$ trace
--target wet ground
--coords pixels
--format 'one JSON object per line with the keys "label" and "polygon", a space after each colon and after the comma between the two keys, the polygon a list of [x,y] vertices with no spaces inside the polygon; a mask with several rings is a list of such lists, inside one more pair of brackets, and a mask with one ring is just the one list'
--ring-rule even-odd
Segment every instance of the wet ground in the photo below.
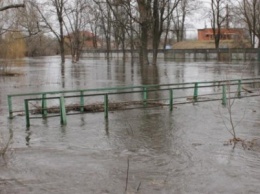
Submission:
{"label": "wet ground", "polygon": [[[152,194],[187,193],[259,193],[260,187],[260,144],[257,139],[252,147],[244,147],[240,143],[234,148],[226,143],[232,137],[227,130],[230,126],[225,108],[221,106],[221,102],[211,102],[176,106],[171,113],[167,107],[160,107],[152,109],[139,109],[109,112],[109,121],[104,120],[104,113],[93,113],[68,116],[68,122],[67,126],[61,126],[59,118],[38,119],[32,120],[30,128],[25,128],[25,116],[17,116],[12,120],[8,120],[7,101],[7,94],[56,90],[89,88],[151,84],[178,83],[194,81],[218,80],[228,78],[254,77],[259,76],[258,64],[237,62],[231,64],[211,62],[187,62],[159,61],[158,65],[141,68],[135,63],[126,62],[124,66],[120,60],[112,60],[109,64],[104,60],[83,59],[79,64],[72,64],[68,61],[64,67],[60,66],[58,57],[48,57],[36,59],[27,59],[20,61],[11,69],[20,72],[22,76],[10,77],[0,77],[0,106],[1,142],[6,141],[11,131],[13,139],[5,158],[0,160],[0,194],[52,194],[56,193],[67,194],[75,193],[80,194],[91,193],[104,194],[130,193]],[[236,126],[237,135],[242,139],[249,141],[260,138],[260,101],[259,97],[237,99],[232,109],[233,120],[240,123]],[[14,101],[14,107],[23,107],[22,100]],[[226,126],[222,123],[226,120]]]}

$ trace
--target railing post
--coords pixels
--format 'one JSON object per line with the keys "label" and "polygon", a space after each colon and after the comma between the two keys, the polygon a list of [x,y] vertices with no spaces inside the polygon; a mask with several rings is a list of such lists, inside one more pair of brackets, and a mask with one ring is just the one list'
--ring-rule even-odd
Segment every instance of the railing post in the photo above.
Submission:
{"label": "railing post", "polygon": [[194,93],[193,100],[196,102],[198,99],[198,83],[195,83],[194,88]]}
{"label": "railing post", "polygon": [[104,97],[104,115],[107,120],[108,117],[108,94],[105,94]]}
{"label": "railing post", "polygon": [[62,125],[66,125],[67,124],[66,111],[64,98],[62,95],[60,98],[60,109],[61,123]]}
{"label": "railing post", "polygon": [[238,94],[237,94],[240,99],[241,96],[241,80],[238,80]]}
{"label": "railing post", "polygon": [[9,115],[9,119],[12,119],[13,117],[12,104],[12,96],[10,95],[8,95],[8,105]]}
{"label": "railing post", "polygon": [[226,85],[223,85],[222,88],[222,105],[226,106],[227,102],[226,93]]}
{"label": "railing post", "polygon": [[170,111],[174,110],[173,109],[173,89],[170,89],[169,91],[169,95],[170,103],[169,101]]}
{"label": "railing post", "polygon": [[45,119],[47,116],[47,107],[46,94],[42,94],[42,115]]}
{"label": "railing post", "polygon": [[147,104],[147,87],[143,87],[143,102],[146,107]]}
{"label": "railing post", "polygon": [[82,89],[80,92],[80,112],[83,113],[84,111],[84,92]]}
{"label": "railing post", "polygon": [[26,98],[24,101],[25,109],[26,123],[26,127],[30,127],[30,123],[29,112],[29,108],[28,101]]}

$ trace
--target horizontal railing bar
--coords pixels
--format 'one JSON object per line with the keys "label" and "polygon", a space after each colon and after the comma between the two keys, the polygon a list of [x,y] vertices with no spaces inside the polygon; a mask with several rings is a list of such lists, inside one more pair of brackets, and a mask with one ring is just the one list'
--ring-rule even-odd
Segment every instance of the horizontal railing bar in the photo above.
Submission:
{"label": "horizontal railing bar", "polygon": [[[134,103],[143,103],[143,100],[139,101],[141,100],[137,100],[135,101],[123,101],[111,102],[108,104],[119,104],[117,103],[126,104],[131,104],[132,102],[134,106]],[[169,100],[168,98],[166,99],[147,99],[147,103],[152,102],[156,102]],[[223,93],[216,93],[212,94],[204,94],[197,96],[200,97],[204,97],[211,96],[220,95]],[[182,99],[187,99],[189,97],[194,97],[192,96],[179,96],[181,97],[177,97],[173,98],[176,100],[177,98],[177,100]],[[58,106],[57,108],[52,107],[50,108],[45,108],[45,109],[38,107],[42,110],[59,110]],[[201,102],[213,100],[221,100],[219,99],[214,99],[210,98],[212,99],[200,100],[195,101],[197,102]],[[81,107],[80,105],[76,105],[75,103],[74,107]],[[236,92],[228,92],[231,94],[238,93]],[[158,106],[163,105],[165,104],[158,104]],[[34,99],[29,99],[32,100],[36,100]],[[254,96],[258,96],[260,95],[256,95]],[[23,112],[25,111],[21,111],[19,112]],[[253,95],[248,95],[251,96]],[[76,97],[78,97],[77,95]],[[48,99],[47,97],[46,99]],[[40,98],[39,100],[41,100]],[[188,100],[187,102],[189,102]],[[102,104],[101,102],[100,104]]]}
{"label": "horizontal railing bar", "polygon": [[[178,83],[170,84],[152,85],[148,85],[132,86],[117,87],[105,88],[88,89],[78,90],[73,90],[59,91],[41,92],[32,93],[14,94],[9,94],[8,96],[12,97],[27,96],[34,95],[53,94],[60,94],[80,92],[80,91],[84,92],[88,92],[93,91],[93,92],[102,91],[117,90],[136,89],[146,88],[159,87],[172,86],[183,85],[196,84],[194,83],[205,84],[215,83],[228,82],[233,82],[241,80],[241,81],[254,80],[260,80],[260,78],[246,78],[242,79],[238,79],[224,80],[208,81],[194,82]],[[246,82],[242,84],[250,84]],[[251,83],[255,83],[257,82],[253,82]]]}
{"label": "horizontal railing bar", "polygon": [[[19,111],[12,111],[12,103],[11,96],[26,96],[41,95],[41,97],[25,99],[24,100],[26,119],[26,126],[30,127],[30,113],[34,114],[33,110],[29,111],[29,102],[36,101],[42,101],[42,106],[38,106],[43,116],[39,117],[31,117],[32,119],[37,118],[43,118],[61,116],[61,124],[67,124],[66,116],[68,111],[71,110],[71,111],[75,110],[76,113],[68,113],[68,115],[80,114],[84,112],[84,97],[93,97],[97,96],[104,97],[104,101],[99,105],[103,106],[106,120],[108,117],[108,113],[109,109],[124,110],[142,108],[150,108],[164,106],[169,106],[171,112],[174,105],[214,101],[222,100],[223,105],[227,104],[227,99],[235,99],[242,98],[241,94],[248,92],[250,94],[244,97],[260,96],[259,94],[255,95],[250,95],[251,91],[260,91],[254,85],[250,86],[249,84],[255,84],[260,83],[260,78],[251,78],[227,80],[208,81],[196,82],[177,83],[171,84],[151,85],[133,86],[121,87],[103,88],[80,90],[56,91],[21,94],[8,95],[9,118],[13,118],[13,113]],[[125,95],[128,94],[141,94],[142,100],[130,101],[123,101],[109,102],[109,97],[115,95]],[[66,108],[64,98],[80,98],[80,105],[76,105],[75,107],[80,107],[80,113],[76,112],[78,110]],[[47,100],[59,100],[59,108],[47,108]],[[162,99],[149,99],[148,93],[158,92],[162,92]],[[193,90],[193,94],[182,96],[177,91],[177,95],[173,92],[179,90]],[[213,88],[214,91],[206,91],[201,94],[197,93],[199,88]],[[46,94],[58,94],[61,96],[48,96],[47,98]],[[164,91],[168,91],[169,98],[166,99]],[[64,95],[67,93],[72,93],[72,92],[81,94],[73,95]],[[238,94],[227,98],[226,93],[231,94]],[[51,114],[51,110],[60,110],[60,115],[53,111]],[[115,105],[120,103],[122,106],[109,107],[109,105]],[[248,88],[243,88],[242,85],[249,85]],[[220,89],[222,85],[222,92],[219,91],[216,87]],[[235,92],[234,86],[238,86]],[[47,116],[48,110],[51,115]],[[87,94],[83,92],[92,92]],[[99,111],[103,111],[102,107]],[[139,107],[142,103],[144,105]],[[186,92],[187,95],[190,92]],[[222,98],[220,97],[222,93]]]}
{"label": "horizontal railing bar", "polygon": [[[169,106],[169,104],[161,104],[159,105],[150,106],[142,107],[144,106],[136,107],[132,107],[121,109],[116,110],[118,111],[129,110],[143,108],[147,109],[148,108],[153,108],[163,106]],[[218,99],[211,99],[201,100],[197,100],[196,103],[202,102],[219,101],[222,99],[220,98],[216,98]],[[177,102],[173,103],[173,107],[174,105],[189,104],[194,104],[194,101],[188,101],[184,102]],[[83,114],[85,113],[66,113],[69,115],[74,115]],[[230,97],[228,98],[226,99],[235,99],[244,98],[242,97]],[[48,118],[51,117],[57,117],[61,116],[56,114],[54,115],[49,115]],[[255,97],[260,96],[259,94],[257,95],[249,95],[245,97]],[[28,118],[33,119],[41,118],[43,117],[30,117]],[[140,103],[143,101],[139,101]],[[132,102],[131,100],[130,102]],[[93,113],[95,113],[94,111]]]}
{"label": "horizontal railing bar", "polygon": [[[134,91],[118,92],[103,93],[93,94],[76,95],[68,96],[64,96],[64,98],[77,98],[83,96],[83,97],[96,96],[102,96],[107,94],[112,95],[125,94],[138,93],[142,93],[143,91],[144,90],[140,90],[138,91]],[[194,89],[194,87],[192,86],[189,87],[175,88],[158,89],[151,90],[147,90],[147,92],[166,91],[171,90],[177,90],[190,89]],[[34,101],[41,100],[44,98],[32,98],[28,99],[25,99],[29,101]],[[210,86],[198,86],[198,88],[211,88],[216,86],[208,85]],[[46,97],[45,100],[50,99],[58,99],[61,97]],[[230,85],[238,85],[236,84],[227,84]],[[224,83],[223,85],[225,85]],[[220,86],[222,86],[221,84]]]}

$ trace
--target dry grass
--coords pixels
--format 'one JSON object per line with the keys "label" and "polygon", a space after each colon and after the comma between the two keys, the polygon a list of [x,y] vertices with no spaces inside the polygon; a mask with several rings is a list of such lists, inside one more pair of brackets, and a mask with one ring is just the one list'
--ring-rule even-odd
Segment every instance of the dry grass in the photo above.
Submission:
{"label": "dry grass", "polygon": [[[120,110],[124,110],[129,108],[133,108],[137,106],[143,106],[143,103],[145,102],[138,101],[134,101],[132,102],[119,102],[109,103],[109,111]],[[102,103],[92,103],[94,104],[85,105],[84,108],[84,112],[103,112],[104,110],[104,104]],[[66,105],[66,112],[76,111],[80,111],[80,105],[78,104],[69,104],[71,105]],[[53,107],[48,107],[47,112],[50,113],[59,113],[60,111],[60,110],[59,106],[51,106]],[[34,108],[31,112],[33,114],[40,114],[42,113],[42,109],[41,106],[37,105],[31,105],[35,107]],[[158,102],[147,102],[147,107],[157,107],[164,106],[165,104]]]}
{"label": "dry grass", "polygon": [[0,76],[4,76],[11,77],[23,75],[23,74],[16,72],[7,71],[1,72],[0,70]]}
{"label": "dry grass", "polygon": [[[207,41],[189,40],[191,41],[186,41],[178,42],[173,45],[173,49],[214,49],[215,47],[215,45],[214,40]],[[249,42],[244,40],[245,41],[239,40],[241,41],[229,40],[223,40],[221,41],[220,42],[220,48],[244,48],[249,47]]]}

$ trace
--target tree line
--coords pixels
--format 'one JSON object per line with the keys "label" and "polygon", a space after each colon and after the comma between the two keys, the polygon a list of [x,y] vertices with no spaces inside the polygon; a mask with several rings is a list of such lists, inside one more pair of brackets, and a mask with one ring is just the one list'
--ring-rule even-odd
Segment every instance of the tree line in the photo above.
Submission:
{"label": "tree line", "polygon": [[[56,54],[60,54],[62,63],[65,63],[65,54],[70,53],[74,61],[79,61],[87,37],[83,36],[82,32],[89,31],[93,34],[92,39],[94,47],[105,49],[108,58],[112,49],[122,50],[125,55],[125,50],[130,50],[133,57],[137,49],[141,64],[156,64],[158,49],[164,49],[167,45],[171,45],[176,42],[185,40],[185,31],[189,24],[186,18],[190,18],[199,12],[205,20],[209,23],[214,35],[215,47],[218,48],[220,40],[220,29],[229,27],[238,28],[243,28],[247,33],[252,47],[260,47],[259,39],[260,39],[260,0],[236,0],[232,1],[220,0],[209,0],[207,4],[199,0],[91,0],[28,0],[19,2],[19,0],[0,0],[0,44],[10,47],[9,51],[1,49],[0,52],[1,58],[5,55],[11,55],[11,50],[23,52],[28,56],[32,56]],[[148,60],[148,50],[152,50],[152,59]]]}

